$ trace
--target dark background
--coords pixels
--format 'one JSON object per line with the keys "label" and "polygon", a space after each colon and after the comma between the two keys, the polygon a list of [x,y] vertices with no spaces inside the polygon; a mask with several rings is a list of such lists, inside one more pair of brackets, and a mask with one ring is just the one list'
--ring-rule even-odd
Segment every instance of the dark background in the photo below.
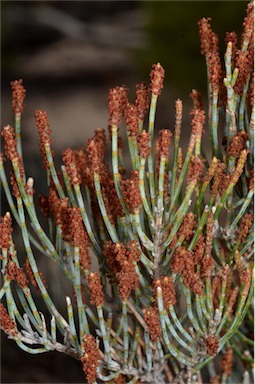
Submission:
{"label": "dark background", "polygon": [[[22,78],[27,91],[26,106],[22,120],[24,157],[27,165],[27,174],[34,178],[38,189],[43,188],[36,130],[34,120],[34,110],[39,109],[47,109],[53,134],[53,145],[57,158],[67,146],[74,147],[83,145],[86,139],[93,134],[94,128],[107,128],[107,105],[108,89],[117,85],[126,84],[130,90],[130,98],[134,96],[135,84],[141,81],[148,81],[152,63],[160,62],[166,70],[165,88],[159,100],[156,128],[173,128],[174,120],[174,99],[181,98],[184,102],[184,133],[190,130],[190,119],[189,114],[192,104],[188,96],[192,88],[202,91],[206,102],[206,70],[204,60],[200,53],[200,46],[197,22],[201,17],[211,17],[213,30],[219,34],[222,55],[225,48],[224,40],[225,32],[235,30],[240,37],[247,1],[1,1],[2,67],[2,126],[14,123],[11,105],[10,81]],[[5,335],[2,335],[1,366],[1,383],[64,383],[85,382],[80,363],[56,352],[37,356],[29,355],[18,349],[13,341],[7,341]],[[61,276],[57,277],[46,270],[44,261],[39,261],[45,270],[49,285],[57,299],[63,295]]]}

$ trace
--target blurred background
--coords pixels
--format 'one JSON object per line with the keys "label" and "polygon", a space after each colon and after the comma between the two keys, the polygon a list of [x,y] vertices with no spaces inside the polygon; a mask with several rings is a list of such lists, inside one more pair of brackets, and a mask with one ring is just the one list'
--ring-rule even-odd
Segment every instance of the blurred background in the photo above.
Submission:
{"label": "blurred background", "polygon": [[[200,45],[197,22],[203,17],[212,17],[212,29],[219,35],[222,58],[225,48],[225,32],[235,30],[240,38],[247,1],[3,1],[1,14],[2,50],[2,71],[1,126],[14,123],[11,102],[10,81],[22,78],[27,92],[25,112],[22,117],[23,151],[26,164],[27,174],[35,179],[37,190],[43,191],[37,133],[34,121],[34,113],[36,109],[44,109],[48,112],[50,124],[53,132],[53,148],[58,160],[63,149],[82,146],[96,128],[107,128],[107,101],[109,88],[124,84],[130,89],[130,100],[133,101],[136,83],[143,81],[149,82],[149,74],[152,64],[160,62],[166,70],[165,87],[159,100],[156,129],[173,128],[174,122],[174,101],[180,97],[184,103],[184,135],[188,135],[190,128],[189,112],[192,107],[192,103],[188,96],[192,88],[200,90],[206,104],[206,70],[204,60],[200,53]],[[79,363],[56,352],[44,355],[32,356],[18,349],[12,341],[6,342],[6,337],[2,334],[1,383],[65,383],[84,382],[84,377]],[[56,297],[61,296],[63,283],[52,273],[48,286]],[[40,262],[43,270],[44,260]],[[2,206],[5,211],[5,201]]]}

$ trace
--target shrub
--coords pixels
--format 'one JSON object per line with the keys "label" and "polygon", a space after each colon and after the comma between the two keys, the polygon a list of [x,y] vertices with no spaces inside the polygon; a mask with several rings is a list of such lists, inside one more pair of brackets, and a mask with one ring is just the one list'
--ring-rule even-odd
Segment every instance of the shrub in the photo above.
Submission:
{"label": "shrub", "polygon": [[[93,137],[86,142],[86,148],[67,149],[63,152],[61,173],[56,172],[47,112],[40,110],[35,113],[49,196],[40,195],[38,204],[34,202],[34,179],[26,178],[22,155],[20,127],[25,91],[21,80],[12,82],[15,129],[9,125],[3,128],[2,134],[5,145],[5,157],[12,163],[9,183],[3,166],[5,158],[1,155],[0,176],[10,209],[0,220],[2,276],[1,328],[24,350],[33,354],[56,350],[67,354],[81,361],[87,382],[138,383],[143,382],[168,383],[201,383],[208,373],[212,383],[240,382],[242,373],[233,369],[233,362],[239,359],[247,383],[253,362],[250,336],[252,316],[250,306],[253,296],[252,270],[253,218],[252,212],[253,186],[253,136],[254,132],[253,83],[253,3],[249,3],[240,49],[234,32],[226,34],[225,69],[219,55],[217,35],[211,30],[210,19],[202,19],[199,23],[202,53],[206,59],[208,78],[208,114],[203,108],[201,94],[192,89],[191,132],[187,150],[183,151],[180,140],[182,128],[182,101],[178,99],[175,104],[175,132],[163,128],[155,138],[154,125],[157,101],[163,87],[164,70],[159,63],[154,65],[150,74],[150,88],[143,83],[137,85],[135,103],[130,103],[125,86],[111,89],[109,95],[109,137],[112,149],[112,171],[105,161],[106,131],[98,128]],[[73,285],[74,297],[66,297],[67,317],[61,314],[54,304],[43,277],[37,266],[38,252],[53,260]],[[26,252],[26,259],[23,266],[20,251],[15,248],[12,233],[12,218],[19,224]],[[119,131],[124,120],[132,169],[125,167],[123,157],[124,150]],[[37,204],[48,220],[49,230],[43,230],[38,218]],[[47,308],[43,314],[39,310],[35,298],[35,288],[39,291]],[[98,270],[91,269],[91,249],[97,258]],[[210,133],[210,147],[203,145],[204,129]],[[218,354],[222,360],[214,360]]]}

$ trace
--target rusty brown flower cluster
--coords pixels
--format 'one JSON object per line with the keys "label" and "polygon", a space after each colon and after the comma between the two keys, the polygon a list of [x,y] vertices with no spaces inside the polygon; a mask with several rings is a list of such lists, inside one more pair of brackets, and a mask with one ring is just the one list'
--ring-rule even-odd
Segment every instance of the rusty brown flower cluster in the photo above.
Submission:
{"label": "rusty brown flower cluster", "polygon": [[11,82],[12,92],[12,107],[15,114],[21,114],[23,111],[25,105],[24,104],[24,100],[26,95],[26,91],[23,85],[22,86],[23,81],[24,80],[20,79]]}
{"label": "rusty brown flower cluster", "polygon": [[86,154],[82,148],[80,148],[73,151],[73,152],[75,156],[75,163],[77,171],[79,174],[81,178],[81,181],[91,189],[91,185],[93,185],[92,174],[92,173],[89,167],[88,166],[88,159]]}
{"label": "rusty brown flower cluster", "polygon": [[124,199],[130,212],[133,213],[138,209],[142,202],[142,200],[139,187],[139,177],[138,170],[137,172],[136,170],[131,173],[130,178],[129,178],[125,180],[121,180],[121,183],[120,183],[123,196]]}
{"label": "rusty brown flower cluster", "polygon": [[135,104],[137,108],[138,119],[141,121],[143,121],[145,116],[148,109],[149,103],[149,90],[145,83],[143,82],[142,82],[136,85],[136,97]]}
{"label": "rusty brown flower cluster", "polygon": [[94,337],[91,335],[85,334],[83,337],[83,347],[85,351],[85,352],[81,358],[81,362],[83,366],[83,370],[85,374],[88,384],[92,384],[96,382],[97,376],[97,367],[99,366],[99,362],[100,358],[99,348]]}
{"label": "rusty brown flower cluster", "polygon": [[214,157],[204,177],[203,182],[206,183],[210,183],[210,182],[214,176],[217,170],[219,162],[219,160]]}
{"label": "rusty brown flower cluster", "polygon": [[241,45],[241,49],[237,50],[235,48],[232,48],[232,55],[235,59],[235,66],[238,70],[238,76],[236,82],[234,86],[234,91],[239,95],[243,94],[244,87],[250,75],[252,76],[253,72],[254,64],[254,3],[252,2],[247,5],[247,15],[244,21],[243,25],[244,29],[243,31]]}
{"label": "rusty brown flower cluster", "polygon": [[254,219],[252,214],[248,214],[248,213],[242,218],[238,232],[238,238],[240,242],[244,242],[248,235],[253,224]]}
{"label": "rusty brown flower cluster", "polygon": [[134,290],[139,287],[139,281],[138,276],[135,269],[135,263],[139,261],[140,255],[140,251],[137,245],[136,241],[129,241],[126,245],[122,243],[114,243],[111,241],[104,241],[104,248],[103,252],[111,272],[112,276],[116,276],[118,284],[119,295],[123,301],[126,301]]}
{"label": "rusty brown flower cluster", "polygon": [[165,309],[169,309],[169,306],[172,306],[176,304],[176,295],[173,278],[168,276],[164,276],[159,279],[157,279],[153,281],[154,291],[154,296],[157,297],[157,287],[161,287],[162,291],[163,300]]}
{"label": "rusty brown flower cluster", "polygon": [[208,55],[209,78],[209,81],[211,85],[211,88],[212,92],[219,92],[222,84],[222,70],[220,57],[219,48],[219,41],[218,36],[214,33],[212,33],[212,38],[211,36],[212,41],[211,50]]}
{"label": "rusty brown flower cluster", "polygon": [[177,99],[175,103],[175,135],[176,137],[180,137],[181,133],[182,119],[183,106],[182,101],[183,100]]}
{"label": "rusty brown flower cluster", "polygon": [[12,220],[10,214],[11,213],[6,213],[4,217],[1,217],[0,215],[0,249],[3,249],[7,250],[10,248],[12,241],[12,231],[13,233],[12,224]]}
{"label": "rusty brown flower cluster", "polygon": [[192,115],[192,119],[191,123],[192,127],[192,134],[194,134],[200,138],[203,132],[203,125],[205,122],[205,112],[200,106],[197,108],[192,110],[190,114]]}
{"label": "rusty brown flower cluster", "polygon": [[66,211],[69,206],[68,200],[67,198],[61,199],[59,198],[57,193],[55,189],[50,187],[49,192],[48,199],[50,210],[51,212],[56,225],[61,226],[65,241],[70,241],[70,234],[69,223],[66,217],[65,218]]}
{"label": "rusty brown flower cluster", "polygon": [[[49,165],[46,153],[46,149],[45,148],[46,144],[50,146],[52,142],[51,135],[51,130],[49,126],[48,116],[46,111],[44,110],[37,110],[35,113],[36,126],[37,126],[39,136],[40,146],[40,150],[42,155],[43,163],[44,168],[47,169],[49,168]],[[51,152],[53,156],[53,152],[51,151]]]}
{"label": "rusty brown flower cluster", "polygon": [[196,253],[188,250],[184,246],[180,246],[176,248],[176,249],[172,259],[170,263],[171,270],[175,273],[182,273],[183,281],[186,287],[190,288],[195,294],[200,296],[203,294],[203,290],[204,286],[201,280],[199,272],[195,272],[195,268],[198,263],[197,257]]}
{"label": "rusty brown flower cluster", "polygon": [[197,241],[193,251],[193,256],[195,265],[201,265],[202,260],[203,260],[205,249],[206,244],[205,243],[205,238],[203,234],[200,234],[200,235]]}
{"label": "rusty brown flower cluster", "polygon": [[81,184],[81,177],[77,169],[76,165],[76,161],[75,152],[69,148],[68,148],[62,152],[62,159],[65,165],[66,171],[70,180],[71,184],[73,185],[77,184]]}
{"label": "rusty brown flower cluster", "polygon": [[138,153],[142,158],[146,158],[149,156],[150,150],[150,133],[144,130],[138,135]]}
{"label": "rusty brown flower cluster", "polygon": [[196,140],[201,139],[203,131],[203,125],[205,122],[205,114],[204,110],[200,109],[196,108],[198,109],[193,109],[190,114],[192,115],[192,122],[191,120],[192,131],[188,147],[188,151],[193,151],[195,144]]}
{"label": "rusty brown flower cluster", "polygon": [[152,69],[150,73],[151,85],[151,90],[154,95],[160,95],[163,87],[164,78],[165,76],[165,72],[163,68],[160,63],[159,63],[152,65]]}
{"label": "rusty brown flower cluster", "polygon": [[238,158],[243,150],[246,148],[246,143],[248,139],[248,133],[243,130],[239,132],[233,137],[233,138],[228,149],[228,155],[234,157],[234,158]]}
{"label": "rusty brown flower cluster", "polygon": [[187,181],[187,185],[189,185],[192,181],[196,180],[198,183],[201,179],[204,168],[204,163],[199,156],[194,156],[192,155],[190,160],[188,168]]}
{"label": "rusty brown flower cluster", "polygon": [[225,190],[226,190],[230,183],[231,176],[226,170],[226,164],[218,160],[218,163],[216,168],[214,171],[214,177],[211,191],[211,195],[213,196],[217,196],[217,195],[221,196]]}
{"label": "rusty brown flower cluster", "polygon": [[104,156],[105,152],[106,142],[105,130],[101,129],[97,129],[95,132],[94,136],[90,139],[87,140],[86,144],[86,148],[88,160],[89,165],[93,175],[93,172],[100,173],[100,170],[105,168],[104,163]]}
{"label": "rusty brown flower cluster", "polygon": [[212,336],[207,337],[205,341],[206,343],[207,354],[211,356],[215,356],[217,354],[219,346],[219,340],[217,336],[216,335],[212,335]]}
{"label": "rusty brown flower cluster", "polygon": [[17,149],[17,142],[14,130],[12,126],[8,125],[4,127],[1,133],[2,137],[3,137],[5,145],[5,154],[9,160],[13,161],[19,159],[19,155]]}
{"label": "rusty brown flower cluster", "polygon": [[247,44],[251,44],[253,43],[254,27],[254,2],[250,2],[247,6],[246,11],[246,16],[243,23],[242,43],[247,42]]}
{"label": "rusty brown flower cluster", "polygon": [[193,102],[193,109],[196,110],[203,110],[202,94],[197,90],[193,88],[189,95],[191,98]]}
{"label": "rusty brown flower cluster", "polygon": [[92,137],[92,139],[87,140],[86,149],[88,156],[89,163],[92,171],[93,172],[99,173],[100,171],[100,167],[101,163],[98,150],[98,146],[97,146],[95,141]]}
{"label": "rusty brown flower cluster", "polygon": [[124,117],[127,127],[128,132],[130,137],[133,138],[137,137],[138,133],[138,109],[136,105],[129,103],[127,103],[124,113]]}
{"label": "rusty brown flower cluster", "polygon": [[188,212],[184,217],[181,225],[179,229],[171,242],[169,246],[172,251],[175,248],[178,241],[182,242],[184,241],[188,242],[191,240],[196,222],[193,212]]}
{"label": "rusty brown flower cluster", "polygon": [[171,142],[172,132],[168,129],[164,129],[159,131],[159,152],[160,156],[167,158],[168,158],[169,154],[169,149]]}
{"label": "rusty brown flower cluster", "polygon": [[193,212],[188,212],[184,217],[181,225],[177,233],[177,238],[181,237],[188,242],[191,238],[193,234],[193,232],[196,222],[195,217]]}
{"label": "rusty brown flower cluster", "polygon": [[123,217],[124,215],[124,211],[122,207],[115,188],[114,182],[110,176],[109,177],[105,177],[101,182],[102,182],[102,192],[104,203],[106,208],[107,214],[111,222],[111,223],[116,224],[118,216],[119,217]]}
{"label": "rusty brown flower cluster", "polygon": [[206,56],[207,55],[208,55],[211,49],[211,38],[212,34],[211,23],[210,25],[211,18],[203,18],[198,22],[200,38],[201,48],[201,54]]}
{"label": "rusty brown flower cluster", "polygon": [[157,342],[161,337],[161,330],[159,317],[158,308],[157,306],[151,306],[143,310],[144,318],[149,330],[150,339],[154,342]]}
{"label": "rusty brown flower cluster", "polygon": [[[21,196],[20,190],[18,184],[18,183],[15,176],[14,170],[11,170],[10,175],[10,181],[12,189],[12,193],[15,198],[20,198]],[[19,169],[20,173],[22,180],[24,176],[24,170],[23,166],[20,161],[19,164],[20,164]]]}
{"label": "rusty brown flower cluster", "polygon": [[248,78],[250,70],[249,71],[250,65],[250,61],[251,57],[250,56],[249,51],[242,51],[241,49],[236,51],[236,56],[235,65],[237,69],[238,67],[238,76],[236,82],[234,86],[234,90],[236,94],[241,95],[243,94],[243,90]]}
{"label": "rusty brown flower cluster", "polygon": [[91,260],[89,254],[88,248],[89,242],[89,238],[86,230],[84,226],[82,217],[80,209],[78,207],[68,208],[67,215],[67,221],[69,215],[69,225],[71,225],[71,232],[72,242],[71,240],[72,245],[79,248],[79,257],[81,269],[85,271],[89,270],[91,264]]}
{"label": "rusty brown flower cluster", "polygon": [[[24,181],[24,169],[22,161],[17,149],[17,141],[15,133],[13,128],[9,125],[8,125],[2,130],[1,134],[4,140],[5,153],[7,157],[13,164],[17,163],[21,181]],[[12,194],[17,198],[21,196],[17,181],[15,176],[14,169],[11,169],[11,178]]]}
{"label": "rusty brown flower cluster", "polygon": [[28,280],[24,272],[23,268],[19,268],[16,263],[15,263],[11,260],[9,260],[7,264],[5,272],[8,279],[12,280],[17,282],[22,289],[28,285]]}
{"label": "rusty brown flower cluster", "polygon": [[123,87],[116,87],[112,89],[110,89],[109,94],[108,100],[109,120],[109,124],[110,126],[114,125],[118,126],[120,123],[122,114],[125,109],[127,102],[127,90],[125,86],[121,86]]}
{"label": "rusty brown flower cluster", "polygon": [[211,18],[202,18],[198,23],[200,36],[201,46],[201,52],[206,58],[207,64],[209,71],[209,83],[210,81],[212,91],[218,91],[220,84],[222,80],[222,71],[219,50],[219,41],[218,37],[212,30],[210,20],[211,22]]}
{"label": "rusty brown flower cluster", "polygon": [[237,183],[240,177],[243,172],[244,167],[247,159],[247,157],[249,153],[249,149],[246,149],[242,150],[238,160],[237,163],[234,173],[231,179],[231,183],[234,185]]}
{"label": "rusty brown flower cluster", "polygon": [[101,284],[100,278],[97,272],[93,273],[92,271],[87,277],[87,279],[89,286],[90,298],[90,302],[91,304],[97,306],[95,307],[100,307],[102,306],[104,302],[102,285]]}
{"label": "rusty brown flower cluster", "polygon": [[7,311],[5,307],[1,302],[0,304],[0,325],[4,332],[9,335],[14,336],[17,332],[16,326],[14,321],[10,316]]}

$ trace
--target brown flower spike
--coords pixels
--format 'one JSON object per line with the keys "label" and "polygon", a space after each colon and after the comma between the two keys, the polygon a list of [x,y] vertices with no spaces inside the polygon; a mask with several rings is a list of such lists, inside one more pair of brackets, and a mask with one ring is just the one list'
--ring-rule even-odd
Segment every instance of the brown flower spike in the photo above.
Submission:
{"label": "brown flower spike", "polygon": [[171,306],[176,304],[176,294],[173,279],[172,277],[165,276],[160,279],[154,280],[153,285],[154,283],[154,294],[156,298],[157,296],[157,287],[161,287],[162,291],[164,305],[165,309],[168,309],[170,305]]}
{"label": "brown flower spike", "polygon": [[95,307],[100,307],[102,306],[104,302],[103,295],[102,287],[99,276],[97,272],[93,273],[91,272],[88,276],[87,278],[89,286],[90,295],[91,297],[90,302],[91,304],[97,306]]}
{"label": "brown flower spike", "polygon": [[167,129],[164,129],[159,132],[159,150],[160,156],[167,158],[168,158],[169,154],[169,149],[171,142],[172,133],[171,131]]}
{"label": "brown flower spike", "polygon": [[12,235],[13,230],[12,227],[12,222],[11,217],[9,212],[7,212],[4,217],[1,217],[0,215],[0,249],[4,249],[7,250],[10,248],[12,241],[11,237]]}
{"label": "brown flower spike", "polygon": [[49,167],[45,148],[46,144],[50,146],[52,142],[51,135],[51,131],[49,125],[48,116],[46,111],[44,110],[37,110],[35,113],[36,126],[37,126],[40,142],[40,148],[43,160],[43,164],[45,169],[48,169]]}
{"label": "brown flower spike", "polygon": [[7,265],[6,270],[6,274],[8,279],[12,280],[17,282],[22,289],[28,285],[28,280],[23,270],[23,268],[19,268],[14,262],[10,260]]}
{"label": "brown flower spike", "polygon": [[67,148],[62,154],[62,159],[65,165],[66,170],[69,178],[72,185],[81,184],[81,177],[76,167],[76,160],[74,151],[73,151],[69,148]]}
{"label": "brown flower spike", "polygon": [[23,112],[24,106],[24,100],[26,95],[26,91],[22,84],[23,82],[23,80],[21,78],[20,80],[16,80],[11,82],[12,92],[12,104],[13,110],[15,114],[20,114]]}
{"label": "brown flower spike", "polygon": [[4,331],[5,333],[14,337],[17,332],[16,326],[12,318],[11,318],[3,304],[1,302],[0,307],[0,326]]}
{"label": "brown flower spike", "polygon": [[150,73],[151,83],[151,89],[153,94],[156,95],[160,95],[163,87],[163,83],[165,74],[165,72],[163,68],[160,63],[159,63],[152,65],[152,69]]}
{"label": "brown flower spike", "polygon": [[206,342],[207,354],[211,356],[215,356],[217,354],[219,346],[219,340],[217,336],[209,336],[206,340]]}
{"label": "brown flower spike", "polygon": [[157,342],[161,337],[161,330],[159,316],[158,310],[157,306],[152,306],[154,307],[149,307],[145,309],[143,309],[144,318],[149,330],[150,337],[153,342]]}
{"label": "brown flower spike", "polygon": [[138,136],[138,153],[142,158],[146,158],[149,156],[150,150],[150,133],[143,130]]}
{"label": "brown flower spike", "polygon": [[96,382],[97,376],[97,367],[99,366],[99,362],[100,356],[99,349],[95,339],[92,335],[85,334],[83,337],[83,347],[85,351],[83,355],[80,360],[81,360],[83,366],[83,370],[85,374],[88,384],[92,384]]}
{"label": "brown flower spike", "polygon": [[123,180],[121,182],[121,188],[123,195],[123,197],[127,205],[130,212],[134,213],[136,209],[138,209],[142,202],[142,200],[139,187],[139,178],[138,171],[133,171],[129,179]]}
{"label": "brown flower spike", "polygon": [[149,96],[149,90],[145,83],[144,84],[143,82],[136,85],[136,96],[135,105],[137,106],[137,110],[138,118],[139,120],[143,121],[149,105],[149,99],[148,94]]}

